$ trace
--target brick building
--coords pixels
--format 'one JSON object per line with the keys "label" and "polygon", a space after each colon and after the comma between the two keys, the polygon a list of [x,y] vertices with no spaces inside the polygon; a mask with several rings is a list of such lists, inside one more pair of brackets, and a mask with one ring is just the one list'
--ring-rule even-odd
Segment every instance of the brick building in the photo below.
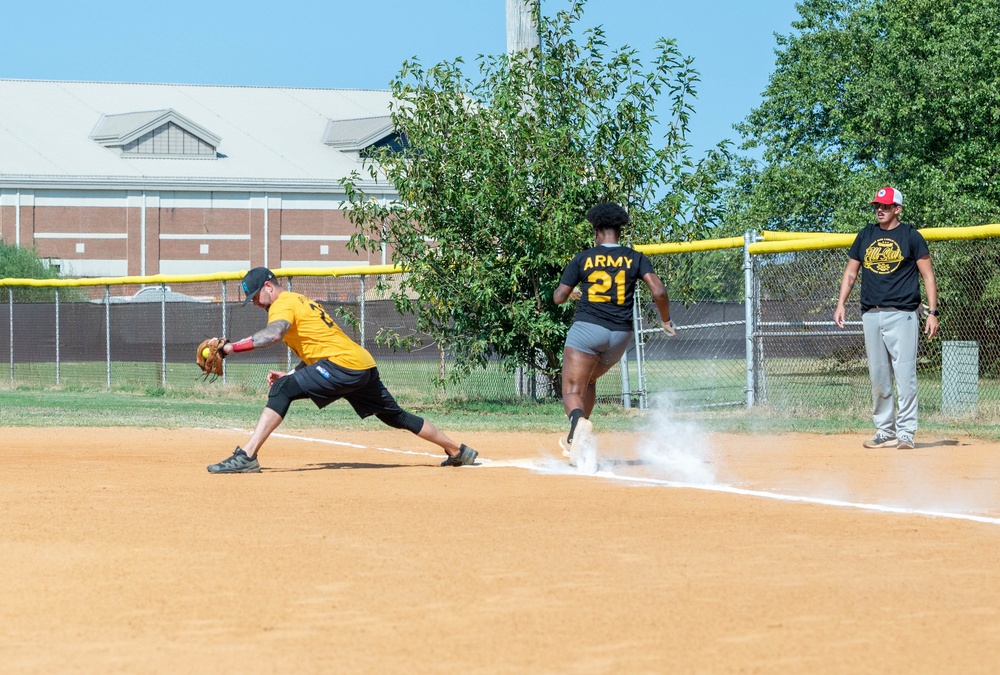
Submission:
{"label": "brick building", "polygon": [[[263,264],[270,267],[337,266],[386,262],[383,256],[351,253],[345,243],[354,230],[344,215],[339,180],[356,170],[367,179],[360,160],[368,146],[397,142],[388,115],[391,94],[385,91],[7,80],[0,80],[0,239],[9,244],[31,247],[68,277],[173,274],[240,270]],[[390,185],[363,183],[365,191],[382,199],[394,199]]]}

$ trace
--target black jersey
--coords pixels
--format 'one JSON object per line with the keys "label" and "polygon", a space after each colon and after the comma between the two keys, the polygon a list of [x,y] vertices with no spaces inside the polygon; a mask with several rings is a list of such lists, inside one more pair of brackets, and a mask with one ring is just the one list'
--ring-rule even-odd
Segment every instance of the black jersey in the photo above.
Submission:
{"label": "black jersey", "polygon": [[876,224],[870,224],[859,232],[849,251],[849,257],[862,263],[860,302],[862,313],[874,307],[889,307],[907,311],[915,311],[920,305],[919,271],[915,261],[930,252],[922,235],[912,226],[902,223],[891,230],[883,230]]}
{"label": "black jersey", "polygon": [[616,244],[594,247],[577,254],[563,272],[561,283],[571,287],[579,286],[582,296],[578,302],[573,320],[596,324],[615,331],[631,330],[636,281],[646,274],[654,271],[650,260],[643,254],[628,247]]}

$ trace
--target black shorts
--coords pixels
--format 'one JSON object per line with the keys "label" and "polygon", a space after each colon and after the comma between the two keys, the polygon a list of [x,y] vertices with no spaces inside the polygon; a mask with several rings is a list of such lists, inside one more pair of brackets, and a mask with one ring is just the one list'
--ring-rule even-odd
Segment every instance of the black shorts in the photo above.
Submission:
{"label": "black shorts", "polygon": [[382,382],[376,367],[365,370],[353,370],[341,367],[327,360],[321,360],[294,372],[291,376],[303,391],[318,408],[322,408],[342,398],[349,402],[359,417],[364,418],[377,414],[397,414],[403,411]]}

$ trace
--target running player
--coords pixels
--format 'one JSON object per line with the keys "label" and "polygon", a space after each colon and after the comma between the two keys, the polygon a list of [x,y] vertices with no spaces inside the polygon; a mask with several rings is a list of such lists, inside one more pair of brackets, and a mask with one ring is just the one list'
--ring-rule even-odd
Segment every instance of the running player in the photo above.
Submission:
{"label": "running player", "polygon": [[596,401],[596,383],[624,354],[633,336],[633,306],[636,281],[641,279],[649,288],[658,311],[664,331],[671,336],[676,335],[676,327],[671,320],[669,300],[665,287],[645,255],[619,243],[622,227],[630,223],[628,213],[619,205],[612,203],[598,203],[587,212],[586,218],[594,226],[595,246],[576,255],[565,269],[553,296],[555,302],[560,305],[575,295],[574,288],[579,287],[580,297],[564,347],[562,374],[562,391],[565,411],[569,419],[569,433],[559,441],[565,457],[569,457],[574,437],[579,431],[588,433],[593,429],[589,419]]}

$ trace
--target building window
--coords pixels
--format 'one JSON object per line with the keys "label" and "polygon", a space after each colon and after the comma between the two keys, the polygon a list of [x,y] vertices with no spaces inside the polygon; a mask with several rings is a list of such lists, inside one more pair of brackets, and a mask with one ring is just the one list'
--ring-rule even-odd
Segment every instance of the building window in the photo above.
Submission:
{"label": "building window", "polygon": [[170,122],[153,130],[122,146],[122,153],[128,155],[189,155],[212,156],[216,153],[216,149],[174,123]]}
{"label": "building window", "polygon": [[102,115],[90,138],[107,148],[117,150],[122,157],[137,158],[177,157],[200,159],[214,159],[224,156],[217,152],[221,138],[172,109]]}

